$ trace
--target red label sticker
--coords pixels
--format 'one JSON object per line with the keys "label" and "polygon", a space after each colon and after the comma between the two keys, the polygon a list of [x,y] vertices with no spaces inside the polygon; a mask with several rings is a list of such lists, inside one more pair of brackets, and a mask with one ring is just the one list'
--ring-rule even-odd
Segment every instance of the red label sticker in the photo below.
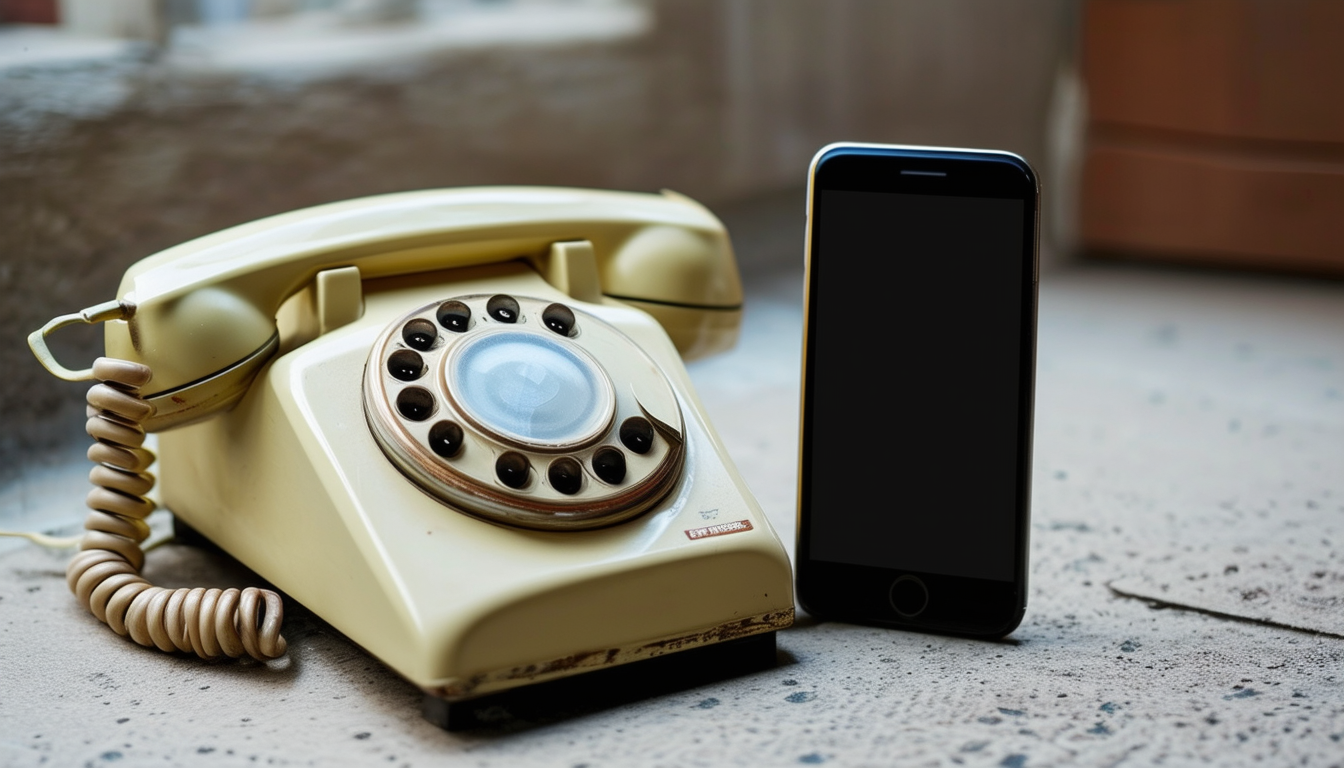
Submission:
{"label": "red label sticker", "polygon": [[687,537],[692,540],[735,533],[752,530],[753,527],[749,520],[741,520],[699,528],[686,530]]}

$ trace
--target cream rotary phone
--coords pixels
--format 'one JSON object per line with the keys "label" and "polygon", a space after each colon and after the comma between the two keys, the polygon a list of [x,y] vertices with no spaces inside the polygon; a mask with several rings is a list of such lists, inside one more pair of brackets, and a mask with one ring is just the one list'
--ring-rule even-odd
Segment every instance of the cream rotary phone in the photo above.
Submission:
{"label": "cream rotary phone", "polygon": [[[458,702],[528,684],[775,631],[793,622],[791,571],[786,553],[702,415],[681,360],[730,348],[736,338],[743,294],[723,225],[684,196],[502,186],[403,193],[330,204],[249,223],[163,251],[130,267],[113,301],[55,319],[29,338],[35,354],[55,376],[99,381],[88,394],[93,488],[83,544],[67,570],[71,588],[95,616],[142,645],[212,657],[274,658],[284,653],[278,595],[265,590],[161,589],[139,576],[152,485],[144,432],[159,432],[160,499],[176,516],[440,701]],[[47,350],[45,336],[69,324],[105,322],[106,356],[82,372],[62,367]]]}

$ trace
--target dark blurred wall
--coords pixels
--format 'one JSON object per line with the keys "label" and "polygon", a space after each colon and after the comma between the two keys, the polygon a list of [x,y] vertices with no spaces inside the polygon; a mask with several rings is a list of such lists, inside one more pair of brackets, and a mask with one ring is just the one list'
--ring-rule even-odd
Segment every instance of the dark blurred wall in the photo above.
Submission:
{"label": "dark blurred wall", "polygon": [[[24,462],[81,435],[83,386],[55,382],[31,359],[23,337],[51,317],[110,299],[126,266],[167,246],[254,218],[323,202],[390,191],[471,184],[554,184],[642,190],[676,189],[721,209],[755,198],[795,194],[800,231],[803,181],[809,159],[821,145],[840,140],[982,146],[1017,151],[1050,177],[1047,116],[1073,37],[1073,5],[1065,0],[951,1],[660,0],[649,5],[651,23],[645,33],[601,42],[517,45],[433,52],[329,76],[187,66],[150,48],[82,63],[0,67],[0,327],[6,330],[0,349],[0,405],[7,428],[0,437],[0,465],[21,472]],[[71,330],[59,350],[72,366],[93,358],[102,344],[100,334]],[[801,258],[801,241],[782,258]]]}

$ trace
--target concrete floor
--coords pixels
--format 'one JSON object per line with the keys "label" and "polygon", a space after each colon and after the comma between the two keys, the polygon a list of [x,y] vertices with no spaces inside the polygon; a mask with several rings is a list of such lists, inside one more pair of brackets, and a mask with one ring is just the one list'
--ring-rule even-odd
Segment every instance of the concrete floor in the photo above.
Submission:
{"label": "concrete floor", "polygon": [[[273,665],[209,664],[151,653],[115,638],[77,607],[60,578],[66,555],[23,546],[0,557],[0,765],[463,765],[486,766],[913,765],[1216,764],[1337,765],[1344,763],[1344,342],[1344,284],[1114,266],[1088,266],[1046,275],[1041,294],[1030,607],[1023,625],[1005,642],[989,643],[814,621],[805,616],[780,636],[778,668],[556,722],[465,734],[444,733],[420,719],[419,693],[321,623],[300,613],[289,621],[290,657]],[[780,534],[791,546],[795,488],[801,269],[748,272],[748,309],[742,342],[735,352],[691,366],[708,412]],[[184,547],[166,546],[151,555],[151,569],[174,583],[234,582],[235,565]],[[9,496],[35,519],[54,504],[77,508],[82,491],[53,481],[74,472],[57,467]]]}

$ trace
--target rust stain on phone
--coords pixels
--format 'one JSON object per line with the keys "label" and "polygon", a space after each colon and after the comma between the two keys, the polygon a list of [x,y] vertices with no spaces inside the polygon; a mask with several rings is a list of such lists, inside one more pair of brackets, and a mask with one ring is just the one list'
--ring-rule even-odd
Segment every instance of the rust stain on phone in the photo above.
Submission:
{"label": "rust stain on phone", "polygon": [[535,682],[558,678],[593,669],[624,664],[776,630],[788,628],[795,621],[793,608],[734,620],[707,629],[666,638],[635,646],[581,652],[549,660],[476,675],[464,680],[451,681],[443,686],[425,689],[432,695],[451,700],[511,687],[499,684],[509,681]]}

